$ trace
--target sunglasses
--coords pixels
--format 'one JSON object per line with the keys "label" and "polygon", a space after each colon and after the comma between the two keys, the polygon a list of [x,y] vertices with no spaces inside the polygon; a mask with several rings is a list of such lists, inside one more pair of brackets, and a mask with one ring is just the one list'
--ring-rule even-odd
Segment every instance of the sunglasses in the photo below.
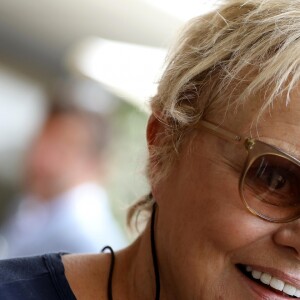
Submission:
{"label": "sunglasses", "polygon": [[200,121],[201,126],[213,134],[223,139],[239,143],[243,143],[248,154],[239,181],[239,190],[242,201],[251,213],[261,218],[270,222],[281,223],[292,221],[300,217],[300,161],[279,149],[273,146],[256,139],[246,138],[235,134],[207,121]]}

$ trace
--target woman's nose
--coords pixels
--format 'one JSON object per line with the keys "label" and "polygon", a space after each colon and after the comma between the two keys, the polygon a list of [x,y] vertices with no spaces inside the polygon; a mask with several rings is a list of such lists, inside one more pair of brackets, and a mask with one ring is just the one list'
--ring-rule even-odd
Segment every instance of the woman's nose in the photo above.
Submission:
{"label": "woman's nose", "polygon": [[300,260],[300,219],[296,220],[288,223],[282,224],[279,228],[275,233],[273,237],[275,243],[281,246],[286,247],[291,250],[292,250],[299,260]]}

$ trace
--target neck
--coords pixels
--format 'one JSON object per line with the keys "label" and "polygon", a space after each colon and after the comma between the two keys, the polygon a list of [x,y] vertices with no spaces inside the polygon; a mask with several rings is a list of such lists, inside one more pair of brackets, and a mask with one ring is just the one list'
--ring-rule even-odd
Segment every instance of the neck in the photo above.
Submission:
{"label": "neck", "polygon": [[145,230],[137,240],[132,245],[116,254],[116,260],[115,269],[113,277],[113,293],[115,299],[121,298],[125,300],[134,299],[138,299],[153,300],[155,297],[155,278],[151,251],[150,232],[150,222]]}

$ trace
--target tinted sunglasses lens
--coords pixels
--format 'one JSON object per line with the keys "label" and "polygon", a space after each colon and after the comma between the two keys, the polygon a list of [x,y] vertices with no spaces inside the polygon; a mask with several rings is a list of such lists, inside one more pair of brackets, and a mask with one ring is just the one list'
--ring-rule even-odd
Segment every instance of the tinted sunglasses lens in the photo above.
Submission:
{"label": "tinted sunglasses lens", "polygon": [[250,166],[245,175],[242,189],[244,200],[249,208],[263,217],[270,220],[285,221],[295,218],[300,215],[300,167],[296,164],[288,159],[277,155],[265,155],[257,158]]}

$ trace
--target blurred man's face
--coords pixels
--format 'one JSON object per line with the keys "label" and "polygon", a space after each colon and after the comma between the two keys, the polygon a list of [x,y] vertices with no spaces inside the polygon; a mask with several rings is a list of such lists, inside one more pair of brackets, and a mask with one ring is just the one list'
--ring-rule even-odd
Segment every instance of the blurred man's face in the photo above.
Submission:
{"label": "blurred man's face", "polygon": [[58,115],[53,117],[48,121],[33,145],[27,161],[25,177],[26,179],[25,183],[27,191],[39,198],[46,199],[53,197],[63,192],[74,185],[77,184],[83,174],[86,170],[87,164],[89,163],[88,154],[88,147],[90,142],[88,132],[83,120],[76,116],[77,115]]}

